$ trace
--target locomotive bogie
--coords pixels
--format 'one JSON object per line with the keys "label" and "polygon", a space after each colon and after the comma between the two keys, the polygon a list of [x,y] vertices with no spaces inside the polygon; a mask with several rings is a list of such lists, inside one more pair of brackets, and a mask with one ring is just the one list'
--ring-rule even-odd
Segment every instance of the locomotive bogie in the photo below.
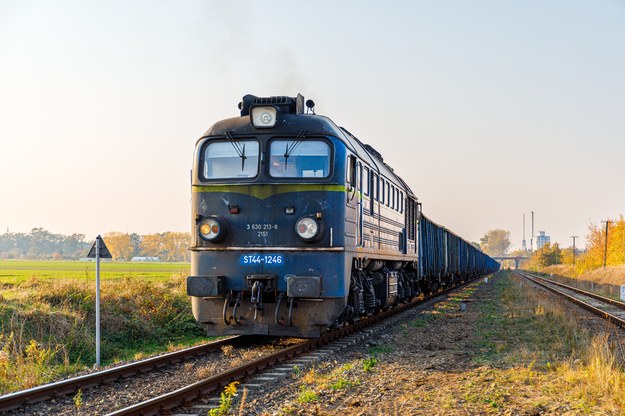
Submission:
{"label": "locomotive bogie", "polygon": [[309,338],[321,336],[344,310],[346,305],[346,300],[342,298],[307,299],[293,299],[292,304],[283,298],[279,303],[276,298],[271,302],[264,303],[262,313],[258,311],[255,304],[245,297],[235,298],[210,298],[192,297],[192,308],[195,318],[205,327],[207,335],[230,335],[243,334],[285,336],[293,336]]}

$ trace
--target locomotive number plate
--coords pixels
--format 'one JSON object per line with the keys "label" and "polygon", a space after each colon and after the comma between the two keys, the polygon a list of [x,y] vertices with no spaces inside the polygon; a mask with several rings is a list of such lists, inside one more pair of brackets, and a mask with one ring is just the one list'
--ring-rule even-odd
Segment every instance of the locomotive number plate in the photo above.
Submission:
{"label": "locomotive number plate", "polygon": [[274,266],[280,266],[284,264],[285,260],[283,255],[275,254],[251,254],[241,256],[240,261],[240,265],[261,265],[259,264]]}

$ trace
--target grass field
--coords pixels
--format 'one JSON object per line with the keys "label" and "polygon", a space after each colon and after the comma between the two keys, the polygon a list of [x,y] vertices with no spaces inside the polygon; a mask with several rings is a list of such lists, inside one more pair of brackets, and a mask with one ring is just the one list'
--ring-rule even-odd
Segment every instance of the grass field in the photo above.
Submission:
{"label": "grass field", "polygon": [[[73,261],[19,260],[0,260],[0,284],[20,284],[32,278],[43,279],[79,279],[86,280],[95,278],[95,262]],[[190,263],[139,262],[107,262],[101,262],[100,273],[101,279],[114,279],[135,278],[158,281],[169,279],[173,275],[187,275],[190,268]]]}
{"label": "grass field", "polygon": [[[95,263],[74,261],[30,261],[0,260],[0,394],[41,384],[89,367],[93,364],[95,343],[94,335],[95,317]],[[187,263],[152,263],[102,262],[101,267],[101,300],[102,356],[103,364],[134,359],[155,353],[192,345],[206,339],[204,332],[193,318],[185,282],[191,266]]]}

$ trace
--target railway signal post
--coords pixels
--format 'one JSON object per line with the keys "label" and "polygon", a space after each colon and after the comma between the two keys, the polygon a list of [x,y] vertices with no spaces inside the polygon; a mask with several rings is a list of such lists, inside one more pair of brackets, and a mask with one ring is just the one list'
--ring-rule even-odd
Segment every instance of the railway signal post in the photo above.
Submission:
{"label": "railway signal post", "polygon": [[112,257],[101,236],[99,234],[94,243],[87,256],[89,258],[95,258],[96,262],[96,335],[96,360],[95,367],[99,367],[101,354],[100,353],[100,258],[106,258],[111,259]]}

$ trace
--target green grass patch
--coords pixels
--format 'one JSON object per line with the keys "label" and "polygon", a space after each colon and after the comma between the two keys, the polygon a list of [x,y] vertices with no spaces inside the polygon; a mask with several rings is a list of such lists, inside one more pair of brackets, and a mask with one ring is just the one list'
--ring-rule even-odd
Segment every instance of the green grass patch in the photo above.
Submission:
{"label": "green grass patch", "polygon": [[309,388],[305,385],[301,385],[300,390],[299,397],[298,395],[297,401],[300,403],[311,403],[319,400],[319,397],[317,393],[313,390]]}
{"label": "green grass patch", "polygon": [[389,346],[384,345],[380,346],[376,346],[370,347],[368,349],[368,354],[371,355],[375,355],[383,353],[389,353],[393,351],[393,349]]}
{"label": "green grass patch", "polygon": [[[14,260],[0,260],[0,285],[9,286],[23,283],[33,279],[50,279],[95,280],[95,262],[79,261]],[[136,279],[162,281],[167,279],[172,275],[189,275],[190,263],[140,262],[115,262],[107,261],[100,264],[100,276],[102,280],[131,278]]]}
{"label": "green grass patch", "polygon": [[418,317],[410,322],[409,324],[411,327],[418,328],[422,328],[426,326],[430,323],[436,320],[436,316],[430,313],[426,313],[428,314],[423,314]]}
{"label": "green grass patch", "polygon": [[363,371],[368,372],[369,372],[373,371],[373,367],[377,364],[378,360],[375,356],[372,356],[365,358],[362,363],[363,365]]}
{"label": "green grass patch", "polygon": [[341,390],[353,386],[353,383],[348,380],[342,377],[337,380],[329,385],[329,387],[333,390]]}

